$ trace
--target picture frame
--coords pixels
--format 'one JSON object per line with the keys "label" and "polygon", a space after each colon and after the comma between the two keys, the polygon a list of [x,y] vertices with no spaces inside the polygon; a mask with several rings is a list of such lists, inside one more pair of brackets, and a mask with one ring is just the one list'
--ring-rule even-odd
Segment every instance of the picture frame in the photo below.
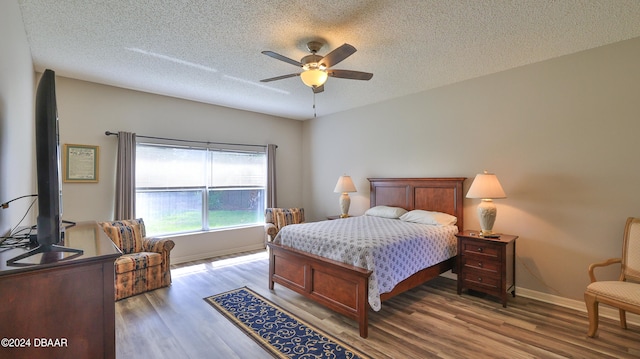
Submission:
{"label": "picture frame", "polygon": [[64,144],[64,148],[63,153],[64,157],[63,164],[64,164],[63,171],[63,181],[70,183],[97,183],[99,180],[99,146],[74,144]]}

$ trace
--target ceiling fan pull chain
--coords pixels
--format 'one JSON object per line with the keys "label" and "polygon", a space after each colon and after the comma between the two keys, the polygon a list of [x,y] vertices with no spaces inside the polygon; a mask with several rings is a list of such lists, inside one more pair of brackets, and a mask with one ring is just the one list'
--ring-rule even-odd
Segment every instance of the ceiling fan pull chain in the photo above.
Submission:
{"label": "ceiling fan pull chain", "polygon": [[315,102],[316,95],[314,91],[313,93],[313,102],[314,118],[318,117],[316,115],[316,100]]}

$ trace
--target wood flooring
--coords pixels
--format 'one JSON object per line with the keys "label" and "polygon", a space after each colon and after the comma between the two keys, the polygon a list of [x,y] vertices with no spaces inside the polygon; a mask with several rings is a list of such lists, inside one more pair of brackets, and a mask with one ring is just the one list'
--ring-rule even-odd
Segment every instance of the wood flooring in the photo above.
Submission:
{"label": "wood flooring", "polygon": [[248,287],[313,325],[337,337],[373,358],[640,358],[640,327],[632,325],[626,330],[621,329],[617,321],[601,318],[597,338],[587,338],[586,333],[588,325],[586,313],[548,304],[522,297],[509,298],[508,307],[504,308],[495,299],[467,294],[457,295],[455,281],[441,277],[383,303],[382,311],[370,313],[369,337],[365,339],[359,337],[356,323],[322,307],[276,284],[274,292],[268,290],[268,256],[261,251],[247,254],[217,258],[172,266],[173,284],[169,287],[132,297],[116,302],[116,347],[118,359],[139,358],[171,359],[182,358],[272,358],[267,352],[202,299],[205,297],[244,286]]}

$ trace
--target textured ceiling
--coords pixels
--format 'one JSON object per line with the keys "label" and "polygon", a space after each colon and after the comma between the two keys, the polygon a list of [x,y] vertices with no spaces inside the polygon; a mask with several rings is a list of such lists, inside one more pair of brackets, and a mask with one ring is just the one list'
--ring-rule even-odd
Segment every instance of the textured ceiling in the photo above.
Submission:
{"label": "textured ceiling", "polygon": [[322,56],[346,42],[359,50],[334,68],[375,73],[370,81],[329,78],[323,92],[315,96],[317,117],[572,53],[640,36],[640,0],[523,0],[519,1],[433,0],[325,0],[321,1],[289,0],[240,1],[234,0],[10,0],[19,2],[36,71],[52,68],[57,75],[289,118],[308,119],[314,116],[312,91],[296,77],[261,84],[261,79],[299,72],[295,66],[263,55],[260,51],[269,50],[297,60],[308,54],[305,44],[311,40],[320,40],[326,44],[319,52]]}

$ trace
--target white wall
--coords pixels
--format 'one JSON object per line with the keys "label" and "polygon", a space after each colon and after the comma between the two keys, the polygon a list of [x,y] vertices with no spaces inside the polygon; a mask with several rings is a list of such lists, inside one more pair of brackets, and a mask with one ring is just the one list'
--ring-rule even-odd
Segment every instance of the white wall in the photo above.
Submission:
{"label": "white wall", "polygon": [[[87,82],[57,76],[56,81],[61,143],[95,145],[100,146],[99,183],[63,183],[64,218],[73,221],[92,220],[105,221],[113,218],[117,137],[104,135],[105,131],[130,131],[141,135],[205,141],[256,144],[277,144],[278,204],[284,206],[298,206],[302,197],[301,170],[302,123],[298,121],[232,109]],[[208,233],[173,237],[177,247],[171,252],[173,263],[263,247],[264,230],[262,226],[252,228],[227,231],[213,231]]]}
{"label": "white wall", "polygon": [[[362,214],[369,204],[369,188],[367,177],[418,177],[463,176],[469,178],[465,184],[465,194],[476,173],[486,169],[497,174],[509,198],[495,201],[499,210],[494,230],[521,236],[517,243],[517,287],[580,301],[588,281],[587,268],[590,263],[611,257],[620,256],[623,227],[627,216],[640,216],[640,164],[638,158],[640,151],[640,37],[631,40],[499,73],[305,122],[304,129],[304,183],[304,205],[308,219],[319,219],[338,212],[338,194],[331,193],[338,177],[344,173],[351,175],[359,191],[352,195],[351,214]],[[465,229],[479,229],[475,210],[479,200],[465,199]],[[614,269],[604,272],[602,277],[615,278]]]}
{"label": "white wall", "polygon": [[[14,1],[0,1],[0,202],[6,202],[14,198],[35,193],[35,185],[34,102],[34,78],[33,65],[18,3]],[[4,236],[16,225],[27,211],[34,198],[27,198],[11,203],[8,209],[0,210],[0,235]],[[26,219],[26,224],[33,224],[35,210],[31,210]]]}

